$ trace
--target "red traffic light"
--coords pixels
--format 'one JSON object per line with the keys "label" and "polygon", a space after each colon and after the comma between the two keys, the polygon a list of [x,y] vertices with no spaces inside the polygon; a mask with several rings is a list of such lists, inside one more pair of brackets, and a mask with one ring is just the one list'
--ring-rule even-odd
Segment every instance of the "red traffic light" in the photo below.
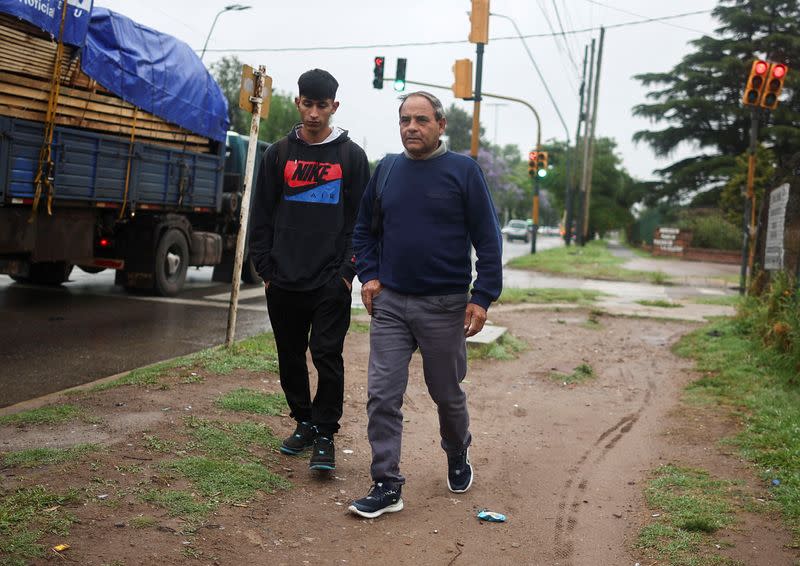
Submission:
{"label": "red traffic light", "polygon": [[766,73],[768,69],[768,65],[766,62],[762,61],[757,61],[754,66],[754,70],[755,74],[762,75]]}
{"label": "red traffic light", "polygon": [[783,78],[786,74],[786,66],[781,64],[775,64],[772,69],[772,77],[778,79]]}
{"label": "red traffic light", "polygon": [[375,57],[375,59],[374,61],[376,66],[382,66],[384,61],[384,58],[382,57]]}
{"label": "red traffic light", "polygon": [[536,161],[538,156],[538,155],[537,151],[530,151],[529,154],[529,161]]}

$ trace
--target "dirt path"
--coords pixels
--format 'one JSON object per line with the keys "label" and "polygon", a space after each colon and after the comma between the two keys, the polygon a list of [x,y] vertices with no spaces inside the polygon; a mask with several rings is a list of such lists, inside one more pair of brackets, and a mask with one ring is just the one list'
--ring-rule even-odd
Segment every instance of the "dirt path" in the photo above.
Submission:
{"label": "dirt path", "polygon": [[[402,468],[407,477],[403,512],[366,521],[345,512],[350,499],[363,495],[370,482],[365,408],[368,335],[351,333],[346,344],[347,390],[342,432],[337,438],[337,471],[330,476],[311,475],[304,459],[279,456],[275,468],[291,479],[295,488],[260,497],[245,507],[222,506],[195,535],[180,534],[182,522],[130,495],[134,486],[158,481],[141,446],[142,431],[167,439],[184,414],[208,418],[222,417],[212,402],[219,394],[243,386],[279,391],[274,375],[264,379],[241,374],[212,379],[168,391],[119,389],[78,399],[78,403],[100,417],[103,424],[25,430],[0,429],[0,451],[48,441],[52,446],[99,440],[110,448],[90,468],[0,472],[5,489],[38,481],[55,487],[88,485],[91,496],[103,490],[117,494],[118,505],[87,504],[72,510],[81,521],[71,527],[69,537],[51,537],[47,543],[71,543],[69,558],[81,564],[212,564],[486,565],[632,565],[641,559],[631,549],[638,529],[651,518],[641,495],[649,470],[669,462],[699,467],[722,476],[751,480],[749,467],[715,441],[731,432],[733,423],[677,407],[682,388],[692,376],[691,364],[672,355],[669,348],[679,336],[695,327],[690,323],[608,317],[600,317],[600,325],[587,325],[588,312],[526,310],[493,314],[494,319],[530,345],[518,360],[473,362],[466,383],[471,411],[476,482],[468,493],[455,495],[445,488],[446,460],[438,445],[436,412],[423,386],[419,355],[414,357],[404,409],[405,427]],[[784,548],[791,538],[765,516],[747,516],[726,538],[732,545],[725,553],[747,565],[789,565],[797,556]],[[551,372],[570,372],[581,363],[592,365],[597,379],[569,386],[552,379]],[[480,523],[474,516],[482,507],[507,514],[508,522],[501,524]],[[293,428],[288,417],[258,417],[282,436]],[[157,526],[134,530],[130,519],[143,514],[158,518]],[[113,474],[119,462],[139,464],[140,471]],[[197,558],[186,558],[187,545]]]}

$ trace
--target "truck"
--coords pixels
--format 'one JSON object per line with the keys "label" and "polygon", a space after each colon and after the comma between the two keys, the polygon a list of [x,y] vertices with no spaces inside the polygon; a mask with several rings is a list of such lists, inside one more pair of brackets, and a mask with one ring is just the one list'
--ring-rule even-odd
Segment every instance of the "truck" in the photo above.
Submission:
{"label": "truck", "polygon": [[[165,297],[180,293],[189,266],[214,266],[214,280],[230,281],[239,222],[247,139],[228,131],[227,103],[221,90],[192,49],[178,40],[83,0],[39,0],[35,3],[0,0],[0,51],[8,55],[0,59],[0,272],[20,282],[55,286],[67,281],[74,266],[92,274],[108,268],[116,270],[115,283],[127,289],[142,289]],[[259,281],[252,264],[246,256],[242,276],[245,282]],[[257,155],[262,156],[265,145],[262,141]]]}

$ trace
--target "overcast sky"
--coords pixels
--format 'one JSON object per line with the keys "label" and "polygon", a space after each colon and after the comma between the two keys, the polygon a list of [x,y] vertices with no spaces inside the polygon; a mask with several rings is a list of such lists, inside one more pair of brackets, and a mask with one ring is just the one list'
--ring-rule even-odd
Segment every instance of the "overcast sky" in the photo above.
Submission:
{"label": "overcast sky", "polygon": [[[296,94],[296,76],[314,66],[328,70],[338,79],[340,107],[334,123],[349,130],[351,137],[365,148],[371,160],[400,149],[397,121],[397,94],[387,82],[382,91],[372,88],[373,57],[386,56],[386,77],[393,77],[398,56],[407,58],[407,80],[450,86],[453,81],[451,67],[456,58],[475,58],[475,45],[468,43],[470,0],[340,1],[305,0],[301,2],[242,0],[251,9],[222,13],[216,23],[204,59],[207,65],[226,55],[235,55],[251,66],[265,65],[276,89]],[[573,32],[603,25],[608,26],[601,74],[597,133],[617,140],[626,169],[639,179],[652,179],[652,170],[671,162],[656,159],[648,145],[634,145],[631,138],[634,131],[650,127],[647,121],[631,117],[632,106],[644,102],[647,90],[631,77],[638,73],[669,70],[692,48],[687,42],[712,32],[716,26],[709,13],[624,27],[610,27],[644,19],[713,9],[715,0],[600,0],[491,0],[491,12],[513,18],[523,35],[551,34],[553,29],[560,35],[525,39],[550,89],[566,124],[566,131],[510,21],[494,16],[490,19],[490,38],[512,37],[508,39],[490,39],[484,54],[483,91],[526,99],[542,116],[542,140],[574,138],[577,121],[580,72],[584,48],[599,31]],[[200,51],[216,14],[231,1],[161,0],[95,0],[95,4],[119,12],[141,23],[176,36]],[[524,153],[534,146],[537,126],[530,110],[516,103],[484,99],[480,117],[490,140],[499,144],[516,143]],[[363,46],[408,43],[430,43],[445,41],[463,42],[456,44],[357,48]],[[430,89],[448,106],[454,100],[450,90]],[[457,101],[460,107],[472,112],[472,102]],[[291,50],[316,47],[337,49]]]}

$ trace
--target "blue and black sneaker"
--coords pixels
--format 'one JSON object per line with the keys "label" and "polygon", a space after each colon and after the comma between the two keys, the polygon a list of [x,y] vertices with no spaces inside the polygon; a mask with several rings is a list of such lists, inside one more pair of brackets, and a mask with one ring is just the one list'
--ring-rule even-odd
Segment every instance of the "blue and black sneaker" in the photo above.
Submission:
{"label": "blue and black sneaker", "polygon": [[293,434],[285,439],[280,447],[281,452],[288,455],[297,455],[313,445],[314,440],[316,433],[314,426],[309,422],[299,422]]}
{"label": "blue and black sneaker", "polygon": [[327,471],[335,469],[335,447],[332,437],[328,437],[320,435],[314,439],[313,444],[312,454],[310,459],[309,468],[313,470],[318,470]]}
{"label": "blue and black sneaker", "polygon": [[469,459],[469,448],[465,448],[462,452],[452,455],[448,455],[448,479],[447,477],[448,488],[455,493],[462,493],[468,491],[472,484],[474,475],[472,466]]}
{"label": "blue and black sneaker", "polygon": [[397,512],[403,510],[403,501],[401,496],[402,486],[394,486],[380,482],[374,483],[366,497],[356,500],[349,506],[348,511],[366,518],[374,518],[386,513]]}

